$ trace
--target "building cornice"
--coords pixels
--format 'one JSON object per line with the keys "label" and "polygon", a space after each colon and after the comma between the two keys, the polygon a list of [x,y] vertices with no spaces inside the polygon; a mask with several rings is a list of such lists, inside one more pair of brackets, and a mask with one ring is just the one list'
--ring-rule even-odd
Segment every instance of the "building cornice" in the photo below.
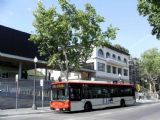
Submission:
{"label": "building cornice", "polygon": [[108,45],[100,45],[110,49],[122,54],[129,56],[130,56],[130,54],[126,52],[115,47],[111,45],[107,44]]}
{"label": "building cornice", "polygon": [[[25,61],[34,62],[34,58],[20,57],[22,56],[13,55],[0,52],[0,57],[4,57],[14,59]],[[38,62],[36,63],[47,64],[47,62],[42,60],[38,60]]]}

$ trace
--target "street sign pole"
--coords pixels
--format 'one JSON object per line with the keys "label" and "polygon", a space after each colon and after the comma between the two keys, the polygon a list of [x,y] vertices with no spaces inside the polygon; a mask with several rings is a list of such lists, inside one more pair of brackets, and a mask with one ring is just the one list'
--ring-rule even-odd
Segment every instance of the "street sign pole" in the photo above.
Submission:
{"label": "street sign pole", "polygon": [[42,86],[42,109],[44,109],[44,86]]}
{"label": "street sign pole", "polygon": [[42,78],[40,81],[40,85],[42,88],[42,109],[44,109],[44,80]]}
{"label": "street sign pole", "polygon": [[18,94],[19,90],[18,79],[18,74],[16,74],[15,78],[17,87],[16,90],[16,111],[18,108]]}

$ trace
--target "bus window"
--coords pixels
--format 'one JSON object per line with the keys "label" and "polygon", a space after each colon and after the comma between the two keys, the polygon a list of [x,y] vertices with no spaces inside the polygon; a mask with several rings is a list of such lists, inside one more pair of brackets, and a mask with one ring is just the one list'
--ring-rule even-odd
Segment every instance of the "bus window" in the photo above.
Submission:
{"label": "bus window", "polygon": [[111,94],[109,89],[103,88],[102,87],[102,92],[103,96],[102,94],[103,98],[111,97]]}
{"label": "bus window", "polygon": [[84,95],[85,97],[83,98],[87,99],[102,98],[110,97],[110,90],[104,86],[96,85],[90,85],[87,87],[85,87]]}
{"label": "bus window", "polygon": [[118,87],[114,86],[113,85],[110,89],[111,97],[115,97],[120,96]]}
{"label": "bus window", "polygon": [[81,89],[79,88],[73,88],[75,87],[69,89],[71,90],[69,91],[70,95],[70,100],[72,101],[76,101],[81,100]]}
{"label": "bus window", "polygon": [[68,99],[68,95],[66,91],[65,93],[65,89],[52,89],[53,94],[53,98],[51,99],[56,100],[61,100]]}
{"label": "bus window", "polygon": [[132,88],[130,87],[119,87],[119,94],[122,96],[133,96],[134,94],[134,92]]}
{"label": "bus window", "polygon": [[102,92],[100,87],[96,87],[91,89],[92,91],[92,98],[102,98]]}
{"label": "bus window", "polygon": [[57,89],[52,89],[52,98],[53,100],[57,100],[58,98]]}
{"label": "bus window", "polygon": [[89,99],[92,98],[92,91],[87,87],[85,88],[84,89],[84,97],[85,99]]}
{"label": "bus window", "polygon": [[133,91],[132,88],[126,87],[128,88],[125,88],[124,92],[125,90],[125,95],[128,96],[132,96],[133,95]]}
{"label": "bus window", "polygon": [[63,100],[68,99],[68,93],[66,88],[64,84],[58,84],[56,85],[52,85],[52,94],[53,92],[52,96],[53,94],[52,99],[55,100]]}
{"label": "bus window", "polygon": [[64,89],[60,89],[56,92],[58,92],[58,99],[64,99],[65,97],[65,90]]}
{"label": "bus window", "polygon": [[101,88],[97,85],[89,85],[87,89],[86,88],[85,97],[87,99],[98,98],[102,98],[102,92]]}

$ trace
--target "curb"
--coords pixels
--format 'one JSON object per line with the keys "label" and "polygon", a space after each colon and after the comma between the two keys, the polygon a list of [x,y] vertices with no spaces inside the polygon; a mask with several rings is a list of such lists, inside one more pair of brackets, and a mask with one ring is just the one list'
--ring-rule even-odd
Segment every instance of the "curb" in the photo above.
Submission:
{"label": "curb", "polygon": [[136,101],[136,105],[140,105],[147,104],[159,103],[160,101],[160,100],[147,100],[149,101],[145,100],[147,101]]}
{"label": "curb", "polygon": [[[35,111],[37,110],[33,111],[30,111],[26,112],[27,110],[25,112],[19,111],[17,111],[14,109],[10,110],[12,111],[8,110],[10,111],[5,110],[7,112],[3,114],[3,112],[1,115],[0,113],[0,118],[3,117],[11,116],[20,115],[34,114],[40,114],[43,113],[41,114],[45,113],[49,113],[54,111],[48,110],[39,110]],[[0,112],[1,113],[1,111],[4,111],[2,110],[0,110]],[[15,110],[14,112],[11,110]],[[9,112],[10,112],[10,113],[9,114]]]}

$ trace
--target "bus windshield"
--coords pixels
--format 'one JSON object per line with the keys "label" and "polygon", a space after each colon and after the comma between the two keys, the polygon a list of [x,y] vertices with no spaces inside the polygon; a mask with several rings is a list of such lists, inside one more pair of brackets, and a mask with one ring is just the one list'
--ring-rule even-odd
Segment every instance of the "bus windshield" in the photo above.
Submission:
{"label": "bus windshield", "polygon": [[57,85],[53,85],[52,88],[52,95],[53,93],[52,98],[54,100],[64,100],[69,98],[68,92],[66,88],[65,86],[64,88],[64,84],[60,86]]}

